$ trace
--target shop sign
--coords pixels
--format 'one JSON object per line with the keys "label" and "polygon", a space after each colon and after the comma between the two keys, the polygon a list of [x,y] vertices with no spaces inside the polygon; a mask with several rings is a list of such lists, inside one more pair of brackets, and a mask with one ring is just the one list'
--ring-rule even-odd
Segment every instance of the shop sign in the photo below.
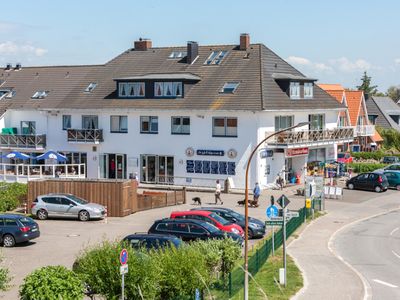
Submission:
{"label": "shop sign", "polygon": [[210,150],[200,149],[196,151],[197,155],[212,156],[224,156],[224,151],[222,150]]}
{"label": "shop sign", "polygon": [[307,155],[309,153],[309,149],[307,148],[297,148],[293,149],[287,149],[287,156],[294,156]]}
{"label": "shop sign", "polygon": [[211,174],[236,175],[235,170],[236,166],[235,162],[218,161],[198,160],[186,160],[186,173]]}
{"label": "shop sign", "polygon": [[273,150],[264,150],[260,152],[260,157],[262,158],[273,157]]}

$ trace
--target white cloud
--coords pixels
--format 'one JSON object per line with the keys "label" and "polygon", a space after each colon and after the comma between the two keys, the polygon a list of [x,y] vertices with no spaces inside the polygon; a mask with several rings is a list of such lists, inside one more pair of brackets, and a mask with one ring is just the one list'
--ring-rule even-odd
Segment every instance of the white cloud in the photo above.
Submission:
{"label": "white cloud", "polygon": [[12,23],[4,22],[0,22],[0,33],[9,33],[16,29],[17,29],[17,25]]}
{"label": "white cloud", "polygon": [[354,61],[350,61],[348,58],[344,57],[340,57],[340,58],[330,60],[330,64],[335,67],[344,72],[353,72],[366,71],[371,69],[373,67],[370,63],[363,59],[358,59]]}
{"label": "white cloud", "polygon": [[400,58],[397,58],[394,60],[395,64],[400,65]]}
{"label": "white cloud", "polygon": [[28,54],[32,54],[36,56],[41,56],[45,55],[48,51],[47,49],[36,47],[30,44],[18,44],[11,41],[5,41],[7,42],[0,43],[0,55],[17,55],[22,54],[26,55]]}
{"label": "white cloud", "polygon": [[298,65],[310,65],[311,63],[311,61],[305,58],[301,57],[293,56],[289,56],[286,60],[287,62]]}

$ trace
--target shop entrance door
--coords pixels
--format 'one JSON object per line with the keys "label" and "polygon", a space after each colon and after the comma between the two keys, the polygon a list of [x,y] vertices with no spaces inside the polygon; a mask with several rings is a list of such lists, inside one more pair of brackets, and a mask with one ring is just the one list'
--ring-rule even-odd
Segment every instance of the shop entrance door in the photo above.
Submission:
{"label": "shop entrance door", "polygon": [[152,155],[141,155],[141,182],[148,183],[173,184],[174,180],[173,181],[174,171],[174,159],[172,156]]}
{"label": "shop entrance door", "polygon": [[285,161],[285,180],[288,184],[289,183],[291,178],[292,178],[293,174],[292,175],[293,171],[292,164],[293,166],[292,158],[286,158]]}
{"label": "shop entrance door", "polygon": [[113,179],[126,179],[126,154],[101,154],[100,157],[100,177],[102,178]]}

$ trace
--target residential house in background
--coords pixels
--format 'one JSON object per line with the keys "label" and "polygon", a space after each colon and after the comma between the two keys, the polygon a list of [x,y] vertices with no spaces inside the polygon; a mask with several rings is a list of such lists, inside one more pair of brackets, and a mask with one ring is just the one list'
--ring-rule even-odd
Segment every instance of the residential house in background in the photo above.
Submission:
{"label": "residential house in background", "polygon": [[[301,122],[310,122],[307,125],[271,138],[252,160],[250,183],[259,182],[264,188],[275,182],[278,174],[283,174],[289,181],[302,176],[308,163],[336,159],[338,144],[353,141],[354,129],[343,124],[338,127],[338,121],[347,108],[316,85],[316,79],[307,77],[286,62],[263,44],[251,44],[249,34],[242,34],[238,45],[216,45],[200,46],[195,41],[181,47],[152,47],[152,40],[142,39],[134,42],[134,47],[125,51],[105,64],[88,66],[15,67],[9,66],[0,72],[1,86],[0,148],[3,155],[15,150],[29,154],[32,158],[18,166],[18,177],[32,177],[31,168],[25,164],[41,164],[34,158],[50,148],[67,156],[68,161],[82,165],[80,172],[89,178],[121,179],[138,177],[141,183],[156,184],[203,186],[214,186],[216,179],[230,182],[231,187],[243,188],[245,181],[245,167],[250,153],[254,146],[268,135]],[[3,172],[8,172],[9,165],[19,161],[3,159]]]}
{"label": "residential house in background", "polygon": [[383,97],[371,96],[366,99],[366,104],[368,111],[368,115],[370,123],[385,129],[390,129],[392,128],[400,131],[400,108],[391,98],[387,97]]}

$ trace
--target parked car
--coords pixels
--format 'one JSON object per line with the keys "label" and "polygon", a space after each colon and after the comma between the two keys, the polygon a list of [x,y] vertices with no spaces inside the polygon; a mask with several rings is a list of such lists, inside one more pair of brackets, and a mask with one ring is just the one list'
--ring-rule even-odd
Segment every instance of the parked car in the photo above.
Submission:
{"label": "parked car", "polygon": [[135,233],[127,236],[122,241],[128,241],[133,249],[139,249],[143,247],[149,250],[152,249],[156,249],[170,247],[174,247],[179,248],[182,244],[182,240],[173,235],[150,234],[142,233],[144,234],[139,233]]}
{"label": "parked car", "polygon": [[347,180],[346,184],[347,188],[351,190],[356,189],[367,190],[371,190],[377,192],[379,192],[386,191],[389,185],[388,180],[384,174],[370,173],[362,173],[357,176],[351,178],[351,179]]}
{"label": "parked car", "polygon": [[15,214],[0,214],[0,242],[6,247],[12,247],[16,244],[20,243],[27,242],[40,236],[39,226],[32,218],[21,215]]}
{"label": "parked car", "polygon": [[341,163],[345,163],[346,164],[354,162],[353,161],[353,157],[349,154],[351,153],[338,153],[337,158],[337,162]]}
{"label": "parked car", "polygon": [[396,188],[399,192],[400,190],[400,172],[390,171],[385,171],[384,174],[387,178],[389,185],[389,187],[394,188]]}
{"label": "parked car", "polygon": [[[230,222],[234,223],[240,226],[244,231],[245,227],[245,216],[233,210],[228,208],[212,207],[203,207],[199,208],[194,208],[190,210],[200,210],[213,212],[217,214]],[[249,233],[248,231],[249,238],[262,237],[265,233],[265,223],[260,220],[250,217],[249,216],[248,221]]]}
{"label": "parked car", "polygon": [[194,219],[172,219],[166,218],[168,219],[157,220],[151,227],[148,232],[150,234],[170,234],[175,236],[185,241],[203,240],[214,239],[222,239],[227,237],[232,239],[237,242],[241,245],[243,245],[243,238],[235,233],[222,231],[213,225],[208,222],[200,220]]}
{"label": "parked car", "polygon": [[399,163],[400,162],[399,157],[395,156],[384,156],[382,160],[382,163],[389,164]]}
{"label": "parked car", "polygon": [[396,171],[396,172],[400,171],[400,163],[393,163],[395,164],[391,164],[381,169],[378,169],[373,172],[375,173],[382,173],[386,171]]}
{"label": "parked car", "polygon": [[213,225],[219,229],[223,231],[230,232],[237,234],[243,237],[244,233],[243,229],[238,225],[230,222],[214,212],[204,211],[176,211],[171,213],[170,218],[173,219],[178,218],[195,219],[208,222]]}
{"label": "parked car", "polygon": [[87,201],[71,194],[48,194],[44,195],[41,195],[36,198],[32,204],[31,209],[32,214],[42,221],[50,217],[56,217],[77,218],[81,221],[87,221],[91,219],[99,219],[103,218],[105,214],[105,210],[104,206],[94,203],[90,203]]}

